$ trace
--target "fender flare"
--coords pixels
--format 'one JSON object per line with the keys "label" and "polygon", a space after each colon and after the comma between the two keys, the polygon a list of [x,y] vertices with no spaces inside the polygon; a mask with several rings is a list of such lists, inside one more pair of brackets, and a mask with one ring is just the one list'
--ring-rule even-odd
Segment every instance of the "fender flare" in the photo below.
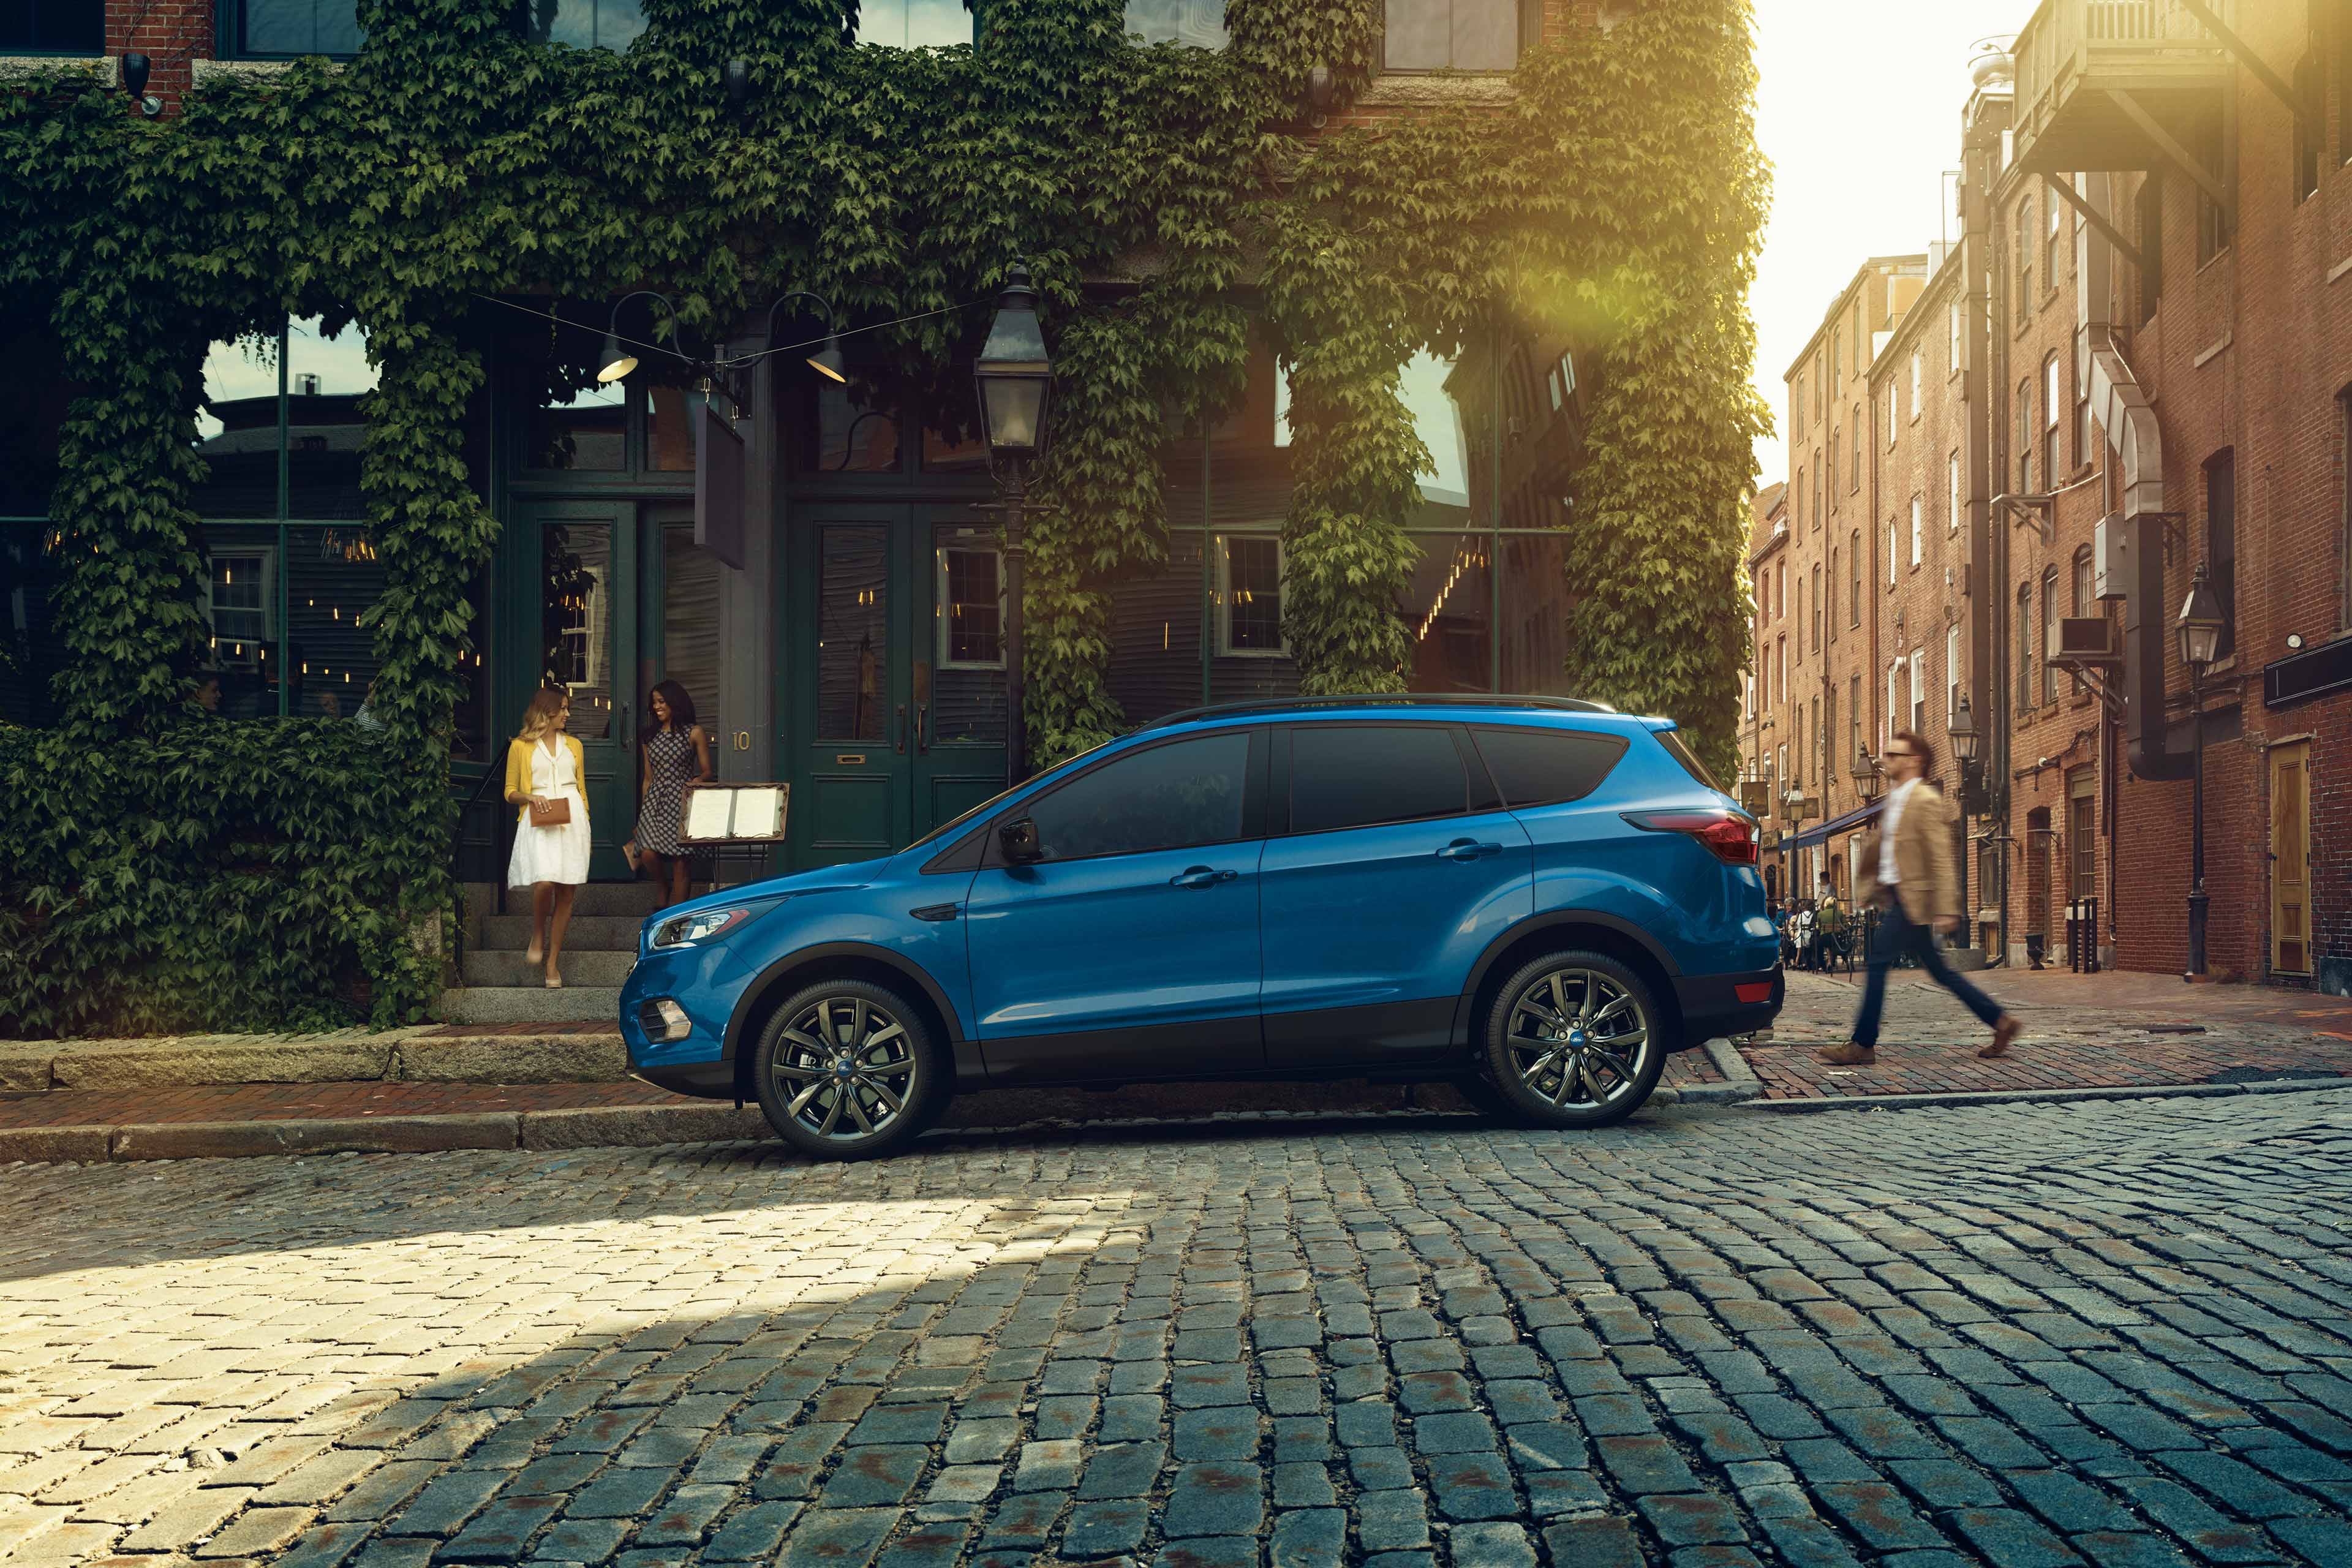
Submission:
{"label": "fender flare", "polygon": [[833,942],[794,950],[771,963],[741,991],[726,1026],[721,1058],[733,1074],[748,1019],[772,994],[782,990],[794,973],[831,958],[850,957],[880,964],[918,987],[945,1022],[946,1044],[960,1066],[971,1047],[961,1035],[957,1013],[943,988],[921,966],[886,948],[858,942]]}
{"label": "fender flare", "polygon": [[1571,908],[1541,911],[1514,923],[1494,938],[1474,964],[1457,1003],[1454,1034],[1457,1046],[1472,1046],[1473,1010],[1478,994],[1501,953],[1527,937],[1549,929],[1571,926],[1601,927],[1634,942],[1656,963],[1668,979],[1668,994],[1658,999],[1669,1006],[1679,1006],[1671,984],[1681,976],[1679,965],[1645,929],[1621,916],[1599,910]]}

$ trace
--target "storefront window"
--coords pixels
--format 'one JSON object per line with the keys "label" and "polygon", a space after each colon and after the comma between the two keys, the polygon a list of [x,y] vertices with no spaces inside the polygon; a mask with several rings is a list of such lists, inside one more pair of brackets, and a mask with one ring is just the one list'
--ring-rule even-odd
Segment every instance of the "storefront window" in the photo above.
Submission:
{"label": "storefront window", "polygon": [[268,520],[278,517],[278,366],[284,341],[277,329],[212,343],[204,361],[202,398],[195,419],[196,451],[210,471],[191,495],[191,503],[203,517]]}
{"label": "storefront window", "polygon": [[385,574],[372,535],[362,528],[329,528],[296,530],[289,534],[285,557],[289,714],[301,718],[356,719],[368,700],[377,668],[372,611],[384,586]]}
{"label": "storefront window", "polygon": [[984,471],[988,466],[987,450],[982,432],[970,364],[959,364],[950,371],[944,406],[934,406],[926,416],[920,461],[924,471],[932,473]]}
{"label": "storefront window", "polygon": [[640,405],[646,422],[647,469],[662,472],[693,472],[695,468],[695,437],[692,425],[697,406],[683,385],[653,385],[639,389]]}
{"label": "storefront window", "polygon": [[207,629],[206,662],[199,671],[199,701],[216,717],[237,719],[274,717],[281,713],[281,686],[286,662],[280,635],[279,530],[272,524],[224,524],[205,528],[203,605]]}
{"label": "storefront window", "polygon": [[232,56],[286,57],[310,55],[350,56],[360,51],[363,36],[357,19],[355,0],[224,0],[229,8]]}
{"label": "storefront window", "polygon": [[899,416],[891,389],[878,381],[856,373],[847,384],[823,379],[811,387],[808,397],[784,399],[783,407],[796,411],[800,428],[795,451],[801,471],[816,475],[897,473],[900,465]]}
{"label": "storefront window", "polygon": [[55,721],[54,679],[66,660],[54,622],[54,608],[62,581],[52,532],[45,524],[0,521],[0,722],[28,726],[46,725]]}

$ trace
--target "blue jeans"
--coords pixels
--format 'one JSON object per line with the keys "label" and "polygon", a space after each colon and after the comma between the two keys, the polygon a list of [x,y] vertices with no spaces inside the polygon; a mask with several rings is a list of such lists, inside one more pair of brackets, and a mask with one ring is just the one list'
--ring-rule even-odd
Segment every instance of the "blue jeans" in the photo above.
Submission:
{"label": "blue jeans", "polygon": [[1935,943],[1931,928],[1910,921],[1897,901],[1883,913],[1876,929],[1874,943],[1867,957],[1867,974],[1853,1035],[1853,1042],[1868,1048],[1875,1048],[1883,1007],[1886,971],[1903,955],[1914,956],[1927,973],[1965,1005],[1981,1021],[1990,1027],[2003,1016],[2003,1010],[1986,994],[1947,963]]}

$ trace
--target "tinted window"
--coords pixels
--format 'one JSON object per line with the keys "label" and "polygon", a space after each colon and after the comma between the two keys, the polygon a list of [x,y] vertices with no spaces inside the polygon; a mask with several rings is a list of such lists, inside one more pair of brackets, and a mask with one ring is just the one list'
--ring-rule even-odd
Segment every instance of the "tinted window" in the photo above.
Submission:
{"label": "tinted window", "polygon": [[1317,723],[1294,728],[1291,770],[1291,830],[1307,832],[1462,814],[1466,808],[1466,778],[1450,725],[1339,725]]}
{"label": "tinted window", "polygon": [[1507,805],[1519,807],[1574,801],[1591,794],[1604,780],[1626,748],[1624,739],[1601,734],[1548,729],[1477,729],[1472,731],[1477,748],[1489,767]]}
{"label": "tinted window", "polygon": [[1243,836],[1250,731],[1241,731],[1207,735],[1133,752],[1103,764],[1038,801],[1032,813],[1046,858],[1061,860],[1234,841]]}
{"label": "tinted window", "polygon": [[1694,779],[1706,788],[1722,794],[1721,787],[1677,734],[1671,731],[1656,733],[1655,739]]}

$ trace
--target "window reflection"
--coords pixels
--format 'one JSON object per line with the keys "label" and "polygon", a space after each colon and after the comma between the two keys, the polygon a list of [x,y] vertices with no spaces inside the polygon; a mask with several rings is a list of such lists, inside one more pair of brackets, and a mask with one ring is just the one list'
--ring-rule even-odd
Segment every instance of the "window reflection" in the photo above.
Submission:
{"label": "window reflection", "polygon": [[801,468],[815,473],[896,473],[900,460],[899,426],[895,396],[865,377],[855,375],[848,384],[821,380],[812,388],[813,401],[798,404],[806,412],[798,447]]}
{"label": "window reflection", "polygon": [[65,651],[54,628],[54,607],[63,575],[55,552],[53,531],[45,524],[0,525],[0,721],[28,726],[50,723],[55,717],[53,679],[65,664]]}
{"label": "window reflection", "polygon": [[640,405],[646,417],[648,469],[664,472],[692,472],[696,468],[693,420],[698,411],[683,386],[656,385],[643,389]]}
{"label": "window reflection", "polygon": [[289,321],[286,340],[288,372],[289,517],[360,519],[367,514],[360,486],[361,450],[366,427],[360,399],[377,386],[379,376],[368,357],[366,334],[354,322],[328,334],[319,318]]}
{"label": "window reflection", "polygon": [[540,409],[533,418],[526,465],[532,469],[580,471],[624,471],[626,467],[627,389],[625,383],[593,384]]}
{"label": "window reflection", "polygon": [[973,19],[962,0],[866,0],[860,5],[856,37],[859,43],[906,48],[968,45],[973,41]]}
{"label": "window reflection", "polygon": [[372,618],[369,614],[383,588],[386,574],[372,534],[362,527],[299,530],[289,535],[285,563],[289,713],[295,717],[374,721],[366,712],[377,667]]}
{"label": "window reflection", "polygon": [[646,30],[642,0],[526,0],[523,8],[526,37],[531,42],[623,50]]}
{"label": "window reflection", "polygon": [[279,637],[277,530],[274,526],[215,526],[206,531],[203,586],[207,634],[206,665],[200,672],[200,700],[208,711],[224,718],[275,717],[279,711],[278,685],[285,667]]}
{"label": "window reflection", "polygon": [[1517,0],[1387,0],[1383,62],[1387,69],[1418,71],[1447,69],[1501,72],[1514,68],[1518,52]]}
{"label": "window reflection", "polygon": [[945,407],[932,409],[925,419],[920,464],[927,472],[980,471],[987,467],[987,450],[979,417],[977,397],[969,364],[959,364],[950,371],[943,395],[950,401]]}
{"label": "window reflection", "polygon": [[191,497],[194,509],[205,516],[266,519],[278,516],[278,407],[279,337],[276,329],[210,344],[203,366],[203,396],[196,414],[197,452],[211,472]]}
{"label": "window reflection", "polygon": [[1213,49],[1224,47],[1227,42],[1223,0],[1127,0],[1125,15],[1127,31],[1149,44],[1170,42]]}

